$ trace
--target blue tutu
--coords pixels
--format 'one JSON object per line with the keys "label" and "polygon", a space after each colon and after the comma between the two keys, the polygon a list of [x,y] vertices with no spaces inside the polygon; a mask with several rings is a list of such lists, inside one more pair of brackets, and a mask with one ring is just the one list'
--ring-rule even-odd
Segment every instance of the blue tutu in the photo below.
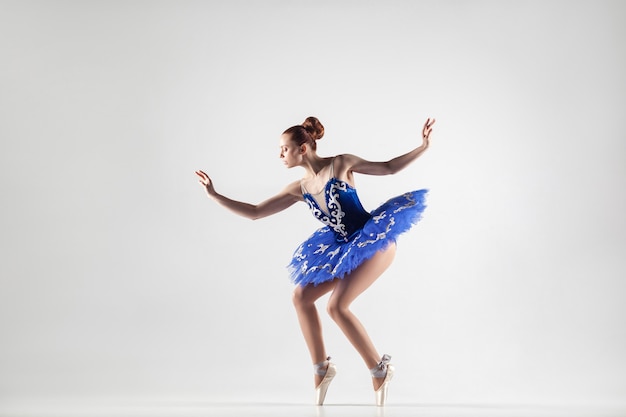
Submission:
{"label": "blue tutu", "polygon": [[339,278],[343,278],[380,250],[384,250],[390,243],[395,243],[398,236],[408,230],[419,221],[426,206],[425,201],[427,190],[423,189],[406,193],[391,199],[369,213],[362,207],[355,188],[345,182],[332,177],[325,186],[324,193],[326,207],[322,207],[314,197],[303,188],[303,196],[314,216],[326,225],[316,231],[297,248],[288,267],[292,281],[301,286],[312,284],[316,286],[324,282]]}

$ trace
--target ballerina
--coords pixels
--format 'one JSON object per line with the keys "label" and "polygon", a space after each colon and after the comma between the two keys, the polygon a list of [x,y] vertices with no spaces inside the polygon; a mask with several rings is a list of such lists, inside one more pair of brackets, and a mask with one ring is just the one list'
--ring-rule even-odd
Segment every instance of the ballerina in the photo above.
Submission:
{"label": "ballerina", "polygon": [[385,162],[371,162],[349,153],[324,158],[317,154],[317,141],[324,136],[324,127],[316,117],[308,117],[302,124],[290,127],[280,137],[280,158],[287,168],[302,167],[306,171],[303,178],[288,185],[276,195],[258,204],[251,204],[231,199],[217,192],[210,177],[201,170],[195,172],[209,197],[234,213],[250,219],[257,219],[273,215],[301,201],[306,202],[314,216],[324,224],[296,249],[288,267],[292,281],[296,284],[293,300],[300,326],[314,365],[314,380],[317,404],[322,406],[329,386],[337,371],[326,352],[319,317],[315,303],[320,297],[331,292],[327,307],[328,313],[361,356],[371,373],[377,406],[385,406],[389,384],[395,371],[388,354],[380,356],[362,324],[350,309],[351,303],[378,279],[394,260],[397,237],[418,222],[425,208],[426,189],[414,191],[392,198],[371,212],[366,211],[358,198],[354,184],[354,173],[373,175],[395,174],[417,159],[429,146],[434,119],[428,118],[422,128],[422,144],[409,152]]}

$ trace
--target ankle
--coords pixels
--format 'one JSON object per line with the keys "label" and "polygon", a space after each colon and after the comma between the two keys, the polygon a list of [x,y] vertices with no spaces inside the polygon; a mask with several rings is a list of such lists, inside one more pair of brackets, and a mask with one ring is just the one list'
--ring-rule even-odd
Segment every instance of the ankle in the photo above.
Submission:
{"label": "ankle", "polygon": [[373,378],[383,378],[385,377],[387,373],[388,367],[391,357],[390,355],[384,354],[381,359],[376,366],[370,369],[370,372]]}
{"label": "ankle", "polygon": [[329,364],[329,360],[331,359],[330,355],[327,359],[321,362],[317,363],[313,365],[315,375],[320,376],[324,376],[326,373],[328,369]]}

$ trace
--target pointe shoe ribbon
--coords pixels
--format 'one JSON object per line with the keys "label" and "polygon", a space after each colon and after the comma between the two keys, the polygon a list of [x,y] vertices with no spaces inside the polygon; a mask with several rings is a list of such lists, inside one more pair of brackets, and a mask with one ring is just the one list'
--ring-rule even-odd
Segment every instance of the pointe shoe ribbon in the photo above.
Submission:
{"label": "pointe shoe ribbon", "polygon": [[372,374],[372,376],[378,378],[382,378],[386,376],[388,366],[390,362],[391,356],[385,353],[382,357],[380,362],[375,367],[370,370]]}

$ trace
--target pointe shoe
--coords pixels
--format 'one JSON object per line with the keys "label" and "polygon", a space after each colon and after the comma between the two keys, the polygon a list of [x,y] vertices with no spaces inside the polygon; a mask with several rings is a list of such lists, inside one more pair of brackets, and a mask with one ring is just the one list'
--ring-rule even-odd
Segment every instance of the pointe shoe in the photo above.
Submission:
{"label": "pointe shoe", "polygon": [[384,376],[383,382],[379,388],[375,391],[376,398],[376,402],[377,406],[381,407],[385,405],[387,397],[388,390],[388,386],[393,377],[395,369],[389,362],[391,358],[388,354],[384,354],[377,366],[371,369],[372,377],[380,378]]}
{"label": "pointe shoe", "polygon": [[388,388],[389,383],[393,377],[394,369],[393,365],[387,365],[387,373],[383,382],[379,389],[375,391],[376,396],[376,400],[377,406],[381,407],[385,405],[387,396]]}
{"label": "pointe shoe", "polygon": [[324,377],[318,386],[315,388],[316,392],[316,405],[323,405],[328,388],[332,380],[335,376],[337,372],[336,367],[333,363],[329,362],[330,356],[328,359],[320,364],[315,365],[317,369],[316,372],[320,372],[320,368],[327,364],[327,368],[324,374]]}

